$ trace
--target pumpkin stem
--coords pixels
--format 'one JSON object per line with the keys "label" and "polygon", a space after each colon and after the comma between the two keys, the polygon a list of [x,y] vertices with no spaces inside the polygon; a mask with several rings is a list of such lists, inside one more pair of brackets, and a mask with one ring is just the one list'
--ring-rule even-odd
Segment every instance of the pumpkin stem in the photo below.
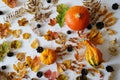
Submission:
{"label": "pumpkin stem", "polygon": [[81,18],[81,14],[79,14],[75,15],[79,18]]}

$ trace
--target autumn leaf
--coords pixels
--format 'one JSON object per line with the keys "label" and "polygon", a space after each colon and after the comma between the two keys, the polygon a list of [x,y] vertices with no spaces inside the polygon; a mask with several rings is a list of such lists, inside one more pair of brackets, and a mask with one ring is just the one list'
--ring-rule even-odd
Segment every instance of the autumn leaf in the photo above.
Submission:
{"label": "autumn leaf", "polygon": [[32,62],[32,66],[31,67],[32,71],[36,72],[39,71],[40,67],[40,58],[36,56],[35,57]]}
{"label": "autumn leaf", "polygon": [[53,26],[57,23],[55,18],[49,20],[51,21],[48,23],[50,26]]}

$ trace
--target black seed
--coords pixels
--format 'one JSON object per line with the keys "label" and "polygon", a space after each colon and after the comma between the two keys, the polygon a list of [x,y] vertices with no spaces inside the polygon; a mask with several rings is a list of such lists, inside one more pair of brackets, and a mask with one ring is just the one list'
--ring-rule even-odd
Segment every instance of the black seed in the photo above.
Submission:
{"label": "black seed", "polygon": [[100,22],[96,23],[97,30],[98,29],[102,29],[104,27],[104,23],[103,22]]}
{"label": "black seed", "polygon": [[0,15],[3,15],[4,14],[1,10],[0,13]]}
{"label": "black seed", "polygon": [[12,52],[8,52],[7,55],[9,57],[11,57],[15,54]]}
{"label": "black seed", "polygon": [[67,48],[68,53],[69,52],[73,51],[73,49],[72,45],[68,45]]}
{"label": "black seed", "polygon": [[2,67],[1,65],[1,69],[4,70],[7,68],[4,64]]}
{"label": "black seed", "polygon": [[87,69],[82,69],[81,74],[83,75],[87,75],[88,73]]}
{"label": "black seed", "polygon": [[112,6],[113,11],[114,10],[117,10],[119,7],[120,6],[116,3],[115,2]]}
{"label": "black seed", "polygon": [[90,23],[87,27],[87,29],[92,29],[92,25]]}
{"label": "black seed", "polygon": [[51,3],[51,0],[47,0],[47,3]]}
{"label": "black seed", "polygon": [[36,50],[38,50],[36,51],[40,53],[43,52],[44,49],[42,49],[44,48],[39,46]]}
{"label": "black seed", "polygon": [[73,33],[69,30],[68,29],[67,34],[70,34]]}
{"label": "black seed", "polygon": [[37,24],[37,28],[41,28],[41,24]]}
{"label": "black seed", "polygon": [[37,77],[40,78],[43,76],[43,72],[39,71],[38,73],[37,71]]}
{"label": "black seed", "polygon": [[111,72],[114,71],[113,67],[111,66],[107,66],[106,69],[107,72]]}

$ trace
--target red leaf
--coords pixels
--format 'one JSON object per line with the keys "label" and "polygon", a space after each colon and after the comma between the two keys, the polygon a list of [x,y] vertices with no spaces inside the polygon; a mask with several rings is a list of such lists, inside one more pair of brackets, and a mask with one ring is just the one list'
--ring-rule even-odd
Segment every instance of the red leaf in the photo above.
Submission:
{"label": "red leaf", "polygon": [[44,74],[44,75],[46,78],[50,78],[51,74],[52,74],[51,70],[47,70]]}
{"label": "red leaf", "polygon": [[50,23],[48,23],[49,25],[53,26],[57,23],[55,19],[55,18],[51,19],[50,18]]}
{"label": "red leaf", "polygon": [[59,76],[59,73],[55,71],[53,72],[52,73],[50,79],[54,80],[55,79]]}

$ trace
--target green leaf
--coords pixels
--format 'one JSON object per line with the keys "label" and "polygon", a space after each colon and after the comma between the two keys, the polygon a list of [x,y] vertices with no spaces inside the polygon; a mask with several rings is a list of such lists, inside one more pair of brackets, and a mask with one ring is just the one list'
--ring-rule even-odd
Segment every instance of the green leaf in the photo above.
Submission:
{"label": "green leaf", "polygon": [[10,51],[11,45],[10,47],[10,43],[5,41],[4,43],[3,41],[2,48],[2,52],[6,53]]}
{"label": "green leaf", "polygon": [[60,27],[64,26],[64,19],[66,12],[69,8],[68,5],[64,4],[60,4],[57,6],[57,10],[58,14],[56,18],[57,22],[58,23]]}
{"label": "green leaf", "polygon": [[0,60],[1,62],[7,53],[8,52],[9,52],[11,47],[9,42],[6,41],[4,42],[0,45]]}

